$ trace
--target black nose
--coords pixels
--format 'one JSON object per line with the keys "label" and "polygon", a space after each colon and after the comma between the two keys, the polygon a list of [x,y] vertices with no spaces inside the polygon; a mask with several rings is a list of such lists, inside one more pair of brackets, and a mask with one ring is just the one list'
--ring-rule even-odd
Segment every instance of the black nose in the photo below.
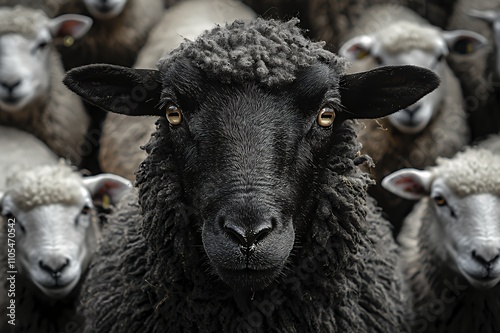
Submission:
{"label": "black nose", "polygon": [[10,92],[8,93],[12,93],[15,88],[20,85],[21,81],[22,80],[18,80],[14,82],[10,82],[0,81],[0,86],[4,87],[5,88]]}
{"label": "black nose", "polygon": [[39,262],[39,266],[44,270],[49,273],[55,278],[56,278],[60,277],[63,270],[69,265],[70,261],[68,258],[62,260],[52,260],[46,263],[44,263],[41,259]]}
{"label": "black nose", "polygon": [[240,250],[246,255],[250,254],[255,248],[255,244],[265,239],[274,228],[276,224],[276,219],[272,218],[270,219],[260,220],[255,223],[247,223],[250,221],[240,221],[241,223],[223,218],[220,221],[222,230],[237,244],[240,245]]}
{"label": "black nose", "polygon": [[492,254],[484,253],[480,253],[475,250],[472,251],[472,257],[486,268],[489,269],[491,268],[492,264],[500,258],[500,248],[496,253]]}
{"label": "black nose", "polygon": [[420,104],[413,107],[409,107],[404,109],[405,111],[406,112],[412,116],[421,108]]}

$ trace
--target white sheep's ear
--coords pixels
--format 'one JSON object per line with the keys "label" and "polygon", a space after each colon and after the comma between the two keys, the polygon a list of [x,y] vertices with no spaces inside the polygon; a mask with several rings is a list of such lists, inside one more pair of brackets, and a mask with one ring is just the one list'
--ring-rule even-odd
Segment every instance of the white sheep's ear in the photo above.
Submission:
{"label": "white sheep's ear", "polygon": [[475,32],[466,30],[455,30],[451,31],[446,31],[442,33],[442,35],[447,44],[450,53],[465,55],[474,53],[478,50],[488,45],[488,40],[483,36]]}
{"label": "white sheep's ear", "polygon": [[113,65],[105,64],[93,64],[72,69],[67,72],[63,82],[68,88],[80,96],[86,101],[105,110],[110,112],[132,116],[143,116],[147,115],[156,116],[165,116],[165,111],[159,108],[161,94],[160,75],[158,70],[148,69],[136,69]]}
{"label": "white sheep's ear", "polygon": [[350,61],[360,60],[371,54],[371,50],[374,44],[374,38],[366,35],[358,36],[351,39],[344,43],[341,47],[338,53],[345,58]]}
{"label": "white sheep's ear", "polygon": [[128,180],[122,177],[112,174],[105,173],[94,176],[84,177],[82,181],[91,194],[95,206],[96,205],[108,209],[110,205],[116,205],[127,191],[132,188],[132,183]]}
{"label": "white sheep's ear", "polygon": [[492,23],[496,21],[499,17],[500,15],[494,10],[479,10],[471,9],[465,12],[468,16],[476,18],[484,21],[488,23]]}
{"label": "white sheep's ear", "polygon": [[397,171],[387,176],[383,179],[381,184],[385,189],[402,198],[412,200],[418,200],[429,195],[431,183],[431,172],[426,170],[419,170],[410,168],[406,168]]}
{"label": "white sheep's ear", "polygon": [[434,72],[428,69],[421,67],[409,65],[402,66],[385,66],[376,68],[368,71],[350,74],[342,75],[339,82],[339,90],[341,98],[341,102],[344,107],[346,112],[342,112],[339,116],[345,119],[370,119],[384,117],[409,106],[413,104],[439,86],[440,80]]}
{"label": "white sheep's ear", "polygon": [[74,39],[78,39],[84,36],[90,29],[92,25],[93,21],[90,17],[85,16],[76,14],[67,14],[56,17],[49,22],[49,30],[53,38],[65,38],[70,37]]}

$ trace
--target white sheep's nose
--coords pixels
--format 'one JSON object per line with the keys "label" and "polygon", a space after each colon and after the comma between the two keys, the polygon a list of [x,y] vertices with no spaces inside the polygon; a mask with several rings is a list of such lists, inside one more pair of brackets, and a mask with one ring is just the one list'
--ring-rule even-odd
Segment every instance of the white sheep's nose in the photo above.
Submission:
{"label": "white sheep's nose", "polygon": [[68,258],[62,257],[54,257],[44,262],[44,261],[40,260],[39,263],[40,268],[49,273],[52,277],[56,278],[56,279],[60,277],[64,269],[69,265],[70,261]]}
{"label": "white sheep's nose", "polygon": [[16,87],[17,87],[21,84],[21,80],[19,79],[6,82],[8,81],[0,81],[0,86],[8,91],[9,94],[11,95]]}
{"label": "white sheep's nose", "polygon": [[500,257],[500,249],[498,248],[484,248],[486,249],[477,250],[473,250],[472,252],[472,256],[474,260],[484,266],[485,268],[490,269],[493,263],[495,263]]}

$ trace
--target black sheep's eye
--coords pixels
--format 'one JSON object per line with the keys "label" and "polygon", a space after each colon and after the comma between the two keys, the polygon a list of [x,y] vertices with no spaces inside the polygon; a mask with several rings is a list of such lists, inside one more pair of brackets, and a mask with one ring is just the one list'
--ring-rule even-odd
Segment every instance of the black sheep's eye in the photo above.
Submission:
{"label": "black sheep's eye", "polygon": [[328,127],[332,125],[335,119],[336,115],[335,110],[329,107],[323,107],[320,111],[318,115],[317,121],[319,126],[324,127]]}
{"label": "black sheep's eye", "polygon": [[181,124],[182,120],[182,111],[177,105],[170,103],[168,103],[166,107],[166,117],[168,121],[171,125],[177,125]]}
{"label": "black sheep's eye", "polygon": [[439,195],[437,195],[433,197],[434,202],[439,206],[443,206],[447,205],[447,201],[446,200],[443,196]]}
{"label": "black sheep's eye", "polygon": [[88,206],[84,206],[81,211],[81,215],[88,215],[90,212],[91,208]]}
{"label": "black sheep's eye", "polygon": [[15,217],[12,213],[8,213],[3,216],[9,221],[15,220]]}

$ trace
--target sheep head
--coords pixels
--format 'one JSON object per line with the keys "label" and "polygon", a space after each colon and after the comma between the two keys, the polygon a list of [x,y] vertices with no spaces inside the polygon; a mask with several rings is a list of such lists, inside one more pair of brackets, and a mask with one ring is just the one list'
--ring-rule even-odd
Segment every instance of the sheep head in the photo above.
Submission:
{"label": "sheep head", "polygon": [[[418,218],[423,220],[420,235],[421,241],[434,255],[435,269],[441,271],[450,270],[465,277],[474,288],[487,289],[495,287],[500,281],[500,227],[498,222],[500,218],[500,183],[498,176],[500,169],[500,157],[486,150],[470,148],[451,159],[438,158],[438,165],[427,170],[403,169],[388,175],[382,182],[382,186],[400,197],[411,200],[421,200],[424,208]],[[416,219],[408,219],[406,223],[417,222]]]}
{"label": "sheep head", "polygon": [[441,108],[443,101],[448,93],[446,87],[446,77],[450,74],[446,62],[446,58],[449,53],[464,55],[471,55],[488,44],[485,37],[472,31],[463,30],[443,31],[433,26],[404,21],[398,21],[383,28],[373,34],[357,36],[346,42],[339,50],[339,54],[356,63],[363,63],[373,59],[376,66],[393,65],[416,65],[430,69],[437,73],[443,82],[441,86],[415,103],[387,117],[389,121],[400,133],[411,135],[422,132],[428,125]]}
{"label": "sheep head", "polygon": [[90,29],[92,22],[90,18],[79,15],[63,15],[50,20],[43,12],[22,7],[8,8],[0,8],[0,111],[17,112],[41,98],[45,98],[49,92],[52,73],[51,58],[55,57],[55,50],[52,50],[52,44],[56,41],[67,37],[80,38]]}
{"label": "sheep head", "polygon": [[130,182],[118,176],[107,174],[83,178],[66,165],[51,165],[20,171],[11,176],[7,181],[6,191],[0,194],[0,213],[5,219],[3,228],[10,224],[15,231],[16,251],[19,272],[49,298],[58,299],[64,298],[74,289],[90,262],[91,256],[97,244],[98,229],[96,207],[103,204],[101,199],[106,195],[107,201],[104,206],[117,202],[127,188],[131,188]]}
{"label": "sheep head", "polygon": [[208,71],[191,59],[176,57],[160,66],[160,70],[139,70],[107,65],[91,65],[70,71],[65,79],[67,86],[90,102],[110,111],[128,115],[151,115],[160,116],[158,132],[154,139],[162,147],[148,149],[149,155],[163,155],[176,165],[177,174],[164,177],[177,177],[181,188],[177,190],[165,190],[167,196],[182,195],[181,200],[195,211],[193,219],[211,267],[218,277],[235,289],[263,289],[283,271],[297,238],[311,222],[308,217],[314,207],[315,186],[325,174],[328,162],[337,152],[332,148],[339,139],[336,134],[348,119],[381,117],[413,102],[439,85],[436,76],[429,70],[410,66],[381,68],[368,72],[349,75],[342,74],[340,63],[316,60],[292,73],[293,79],[270,84],[267,76],[250,78],[251,73],[227,81]]}

